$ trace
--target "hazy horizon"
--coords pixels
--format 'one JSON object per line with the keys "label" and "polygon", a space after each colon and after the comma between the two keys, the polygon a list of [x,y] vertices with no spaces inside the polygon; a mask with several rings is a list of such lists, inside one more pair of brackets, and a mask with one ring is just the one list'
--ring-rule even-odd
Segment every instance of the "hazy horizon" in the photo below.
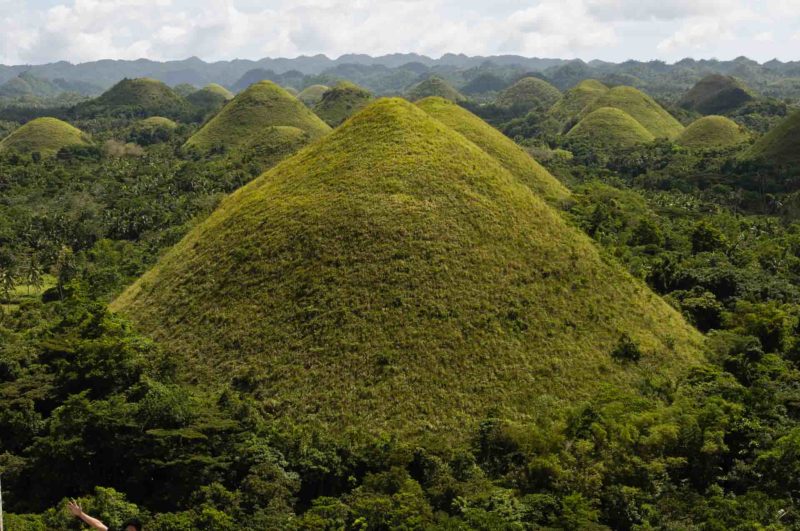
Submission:
{"label": "hazy horizon", "polygon": [[457,2],[453,0],[391,0],[384,2],[329,0],[271,1],[239,0],[0,0],[0,63],[6,65],[43,64],[61,61],[80,63],[104,59],[171,61],[197,56],[207,62],[238,59],[289,58],[322,54],[332,58],[348,54],[370,54],[415,53],[434,58],[450,53],[477,56],[499,55],[620,62],[627,60],[676,62],[686,57],[730,60],[743,55],[762,63],[776,58],[782,61],[796,60],[800,39],[800,0],[669,0],[541,0],[534,2],[501,0],[490,5],[472,0]]}

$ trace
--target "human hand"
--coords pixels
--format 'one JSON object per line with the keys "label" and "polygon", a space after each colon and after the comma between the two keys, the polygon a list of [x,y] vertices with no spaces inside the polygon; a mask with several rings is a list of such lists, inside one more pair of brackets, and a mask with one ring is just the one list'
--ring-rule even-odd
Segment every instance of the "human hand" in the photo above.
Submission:
{"label": "human hand", "polygon": [[68,502],[67,507],[71,514],[76,517],[79,517],[83,512],[79,504],[73,499]]}

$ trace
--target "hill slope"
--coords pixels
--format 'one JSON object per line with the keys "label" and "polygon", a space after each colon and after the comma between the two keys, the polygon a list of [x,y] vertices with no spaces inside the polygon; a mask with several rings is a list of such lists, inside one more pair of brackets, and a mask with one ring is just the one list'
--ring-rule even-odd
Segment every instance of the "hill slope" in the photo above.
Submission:
{"label": "hill slope", "polygon": [[436,96],[452,101],[457,102],[465,101],[467,99],[463,95],[445,80],[437,76],[432,76],[427,79],[413,86],[408,90],[407,95],[408,99],[412,101],[417,101],[427,97]]}
{"label": "hill slope", "polygon": [[517,108],[525,110],[540,107],[544,109],[548,109],[561,99],[561,92],[555,87],[546,81],[533,77],[526,77],[521,79],[500,93],[495,103],[501,107]]}
{"label": "hill slope", "polygon": [[369,91],[349,82],[340,82],[334,87],[324,92],[320,100],[314,107],[314,112],[324,121],[332,127],[336,127],[353,114],[364,107],[372,98],[372,95]]}
{"label": "hill slope", "polygon": [[54,156],[61,148],[76,145],[89,145],[90,141],[88,136],[78,129],[71,125],[55,118],[45,117],[35,119],[18,128],[0,142],[0,152],[14,151],[20,153],[32,153],[37,152],[44,156]]}
{"label": "hill slope", "polygon": [[760,158],[766,161],[779,166],[788,165],[800,165],[800,111],[796,111],[758,140],[748,152],[748,156],[754,158]]}
{"label": "hill slope", "polygon": [[316,84],[305,88],[297,95],[298,99],[311,108],[318,103],[322,98],[325,92],[329,90],[329,87],[320,84]]}
{"label": "hill slope", "polygon": [[[574,400],[597,392],[600,382],[634,387],[646,375],[676,376],[699,359],[700,337],[673,309],[616,265],[602,259],[591,242],[477,146],[406,101],[391,98],[372,104],[332,133],[235,192],[111,305],[173,353],[186,379],[213,385],[228,385],[232,377],[248,375],[277,421],[328,430],[333,436],[390,433],[410,439],[461,439],[488,413],[515,420],[540,414],[541,400]],[[616,363],[609,355],[626,330],[646,354],[639,363]]]}
{"label": "hill slope", "polygon": [[499,131],[459,105],[439,97],[430,97],[417,102],[417,105],[428,114],[463,135],[501,163],[509,172],[541,196],[550,201],[559,201],[569,196],[569,191],[553,176],[518,145]]}
{"label": "hill slope", "polygon": [[754,95],[749,88],[736,78],[719,74],[712,74],[705,77],[697,83],[684,96],[679,103],[681,107],[707,115],[723,113],[733,110],[754,99]]}
{"label": "hill slope", "polygon": [[727,147],[743,143],[750,137],[744,128],[728,118],[720,116],[705,116],[689,125],[675,140],[676,143],[685,147],[707,149]]}
{"label": "hill slope", "polygon": [[683,126],[672,116],[648,95],[632,87],[618,86],[607,91],[591,102],[581,113],[581,118],[602,107],[612,107],[624,111],[637,121],[656,138],[674,138],[682,132]]}
{"label": "hill slope", "polygon": [[266,129],[276,126],[289,126],[306,132],[312,139],[326,134],[331,129],[298,100],[276,84],[270,81],[262,81],[254,84],[238,95],[198,131],[187,140],[183,147],[204,152],[222,148],[230,151],[240,147],[268,133]]}
{"label": "hill slope", "polygon": [[571,139],[584,141],[589,145],[601,149],[611,149],[623,147],[629,147],[639,144],[653,141],[655,137],[637,121],[625,112],[619,109],[608,107],[602,107],[588,114],[581,120],[568,132],[567,137]]}
{"label": "hill slope", "polygon": [[218,110],[228,101],[232,99],[235,95],[220,85],[216,84],[209,84],[203,88],[192,93],[187,96],[186,100],[195,107],[206,112],[212,112]]}
{"label": "hill slope", "polygon": [[550,109],[549,114],[557,120],[565,131],[569,130],[576,122],[582,110],[602,95],[608,92],[609,88],[601,82],[593,79],[589,79],[582,81],[572,88],[566,91],[561,99]]}
{"label": "hill slope", "polygon": [[75,106],[75,110],[78,116],[119,115],[144,117],[151,116],[161,116],[174,117],[186,112],[189,106],[186,101],[163,82],[148,78],[138,78],[134,79],[124,79],[95,99]]}

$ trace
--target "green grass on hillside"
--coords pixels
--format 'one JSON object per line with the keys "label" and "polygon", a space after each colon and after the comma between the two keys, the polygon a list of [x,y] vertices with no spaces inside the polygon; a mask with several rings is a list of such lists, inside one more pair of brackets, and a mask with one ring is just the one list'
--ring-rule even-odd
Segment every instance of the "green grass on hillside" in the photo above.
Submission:
{"label": "green grass on hillside", "polygon": [[620,109],[608,107],[602,107],[588,114],[571,129],[567,135],[570,139],[581,140],[596,148],[605,150],[632,146],[653,141],[655,137],[637,121],[628,114]]}
{"label": "green grass on hillside", "polygon": [[509,87],[499,94],[495,104],[504,107],[510,107],[524,109],[530,109],[538,106],[545,109],[549,109],[560,100],[562,96],[560,91],[555,87],[546,81],[535,77],[526,77],[521,79]]}
{"label": "green grass on hillside", "polygon": [[559,122],[564,130],[568,130],[574,125],[576,118],[580,115],[581,111],[599,97],[607,92],[609,88],[599,81],[592,79],[588,79],[581,82],[574,87],[566,91],[561,99],[550,109],[549,114]]}
{"label": "green grass on hillside", "polygon": [[683,126],[651,97],[632,87],[618,86],[607,91],[591,102],[580,114],[581,119],[590,113],[603,107],[612,107],[624,111],[637,121],[656,138],[674,138],[683,131]]}
{"label": "green grass on hillside", "polygon": [[210,84],[203,88],[190,94],[186,98],[187,101],[197,108],[212,111],[217,110],[234,97],[233,93],[218,84]]}
{"label": "green grass on hillside", "polygon": [[339,125],[352,115],[366,106],[373,97],[369,91],[349,82],[340,82],[334,87],[324,92],[320,100],[314,107],[314,112],[331,127],[335,127]]}
{"label": "green grass on hillside", "polygon": [[37,152],[44,156],[54,156],[62,148],[77,145],[89,145],[91,141],[88,135],[71,125],[55,118],[45,117],[35,119],[18,128],[0,142],[0,152],[12,151],[25,154]]}
{"label": "green grass on hillside", "polygon": [[268,127],[283,126],[295,127],[308,133],[311,139],[324,135],[330,131],[329,127],[296,98],[271,81],[262,81],[252,85],[239,94],[187,141],[183,146],[188,149],[206,152],[221,148],[229,151],[234,150],[259,137]]}
{"label": "green grass on hillside", "polygon": [[326,91],[330,90],[330,88],[324,85],[317,84],[307,87],[298,94],[298,99],[308,106],[313,108],[322,98]]}
{"label": "green grass on hillside", "polygon": [[203,90],[223,96],[227,100],[233,99],[235,95],[231,91],[224,87],[216,83],[210,83],[200,90]]}
{"label": "green grass on hillside", "polygon": [[502,133],[459,105],[439,97],[431,97],[418,101],[417,105],[428,114],[463,135],[501,163],[507,170],[534,191],[549,201],[557,202],[569,197],[569,191],[554,177],[525,151]]}
{"label": "green grass on hillside", "polygon": [[707,116],[697,120],[688,126],[674,141],[678,144],[687,148],[709,149],[729,147],[743,143],[749,139],[749,135],[744,128],[728,118],[720,116]]}
{"label": "green grass on hillside", "polygon": [[159,127],[169,129],[176,129],[178,125],[174,121],[164,117],[160,117],[156,116],[147,118],[138,122],[138,124],[144,127],[148,127],[157,128]]}
{"label": "green grass on hillside", "polygon": [[90,116],[102,114],[116,114],[154,116],[174,116],[185,112],[188,106],[184,99],[163,82],[148,78],[138,78],[134,79],[124,79],[95,99],[76,106],[76,111],[79,116]]}
{"label": "green grass on hillside", "polygon": [[762,159],[768,162],[779,166],[790,165],[800,165],[800,111],[796,111],[758,140],[747,153],[748,157]]}
{"label": "green grass on hillside", "polygon": [[458,102],[467,100],[463,95],[445,80],[437,76],[432,76],[427,79],[413,86],[408,90],[407,95],[408,99],[412,101],[416,101],[433,96],[440,97],[451,101]]}
{"label": "green grass on hillside", "polygon": [[[475,144],[403,99],[379,99],[334,131],[235,192],[111,305],[173,354],[185,380],[213,389],[239,377],[254,385],[275,422],[322,428],[334,437],[389,434],[408,440],[463,441],[488,414],[519,421],[545,415],[550,408],[595,394],[604,384],[636,389],[646,377],[676,377],[701,360],[702,338],[672,308],[614,262],[602,257],[591,241]],[[611,357],[625,331],[645,353],[639,362],[621,363]]]}
{"label": "green grass on hillside", "polygon": [[686,93],[678,104],[684,108],[708,115],[729,112],[754,99],[754,93],[744,83],[734,77],[717,74],[712,74],[705,77]]}

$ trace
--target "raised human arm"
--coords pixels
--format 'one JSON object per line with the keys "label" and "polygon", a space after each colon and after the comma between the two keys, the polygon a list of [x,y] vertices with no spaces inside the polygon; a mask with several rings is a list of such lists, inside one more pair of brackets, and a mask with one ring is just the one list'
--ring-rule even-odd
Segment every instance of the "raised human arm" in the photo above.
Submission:
{"label": "raised human arm", "polygon": [[74,499],[67,503],[67,507],[72,515],[80,519],[94,529],[102,531],[108,531],[108,527],[99,520],[84,513],[79,504]]}

